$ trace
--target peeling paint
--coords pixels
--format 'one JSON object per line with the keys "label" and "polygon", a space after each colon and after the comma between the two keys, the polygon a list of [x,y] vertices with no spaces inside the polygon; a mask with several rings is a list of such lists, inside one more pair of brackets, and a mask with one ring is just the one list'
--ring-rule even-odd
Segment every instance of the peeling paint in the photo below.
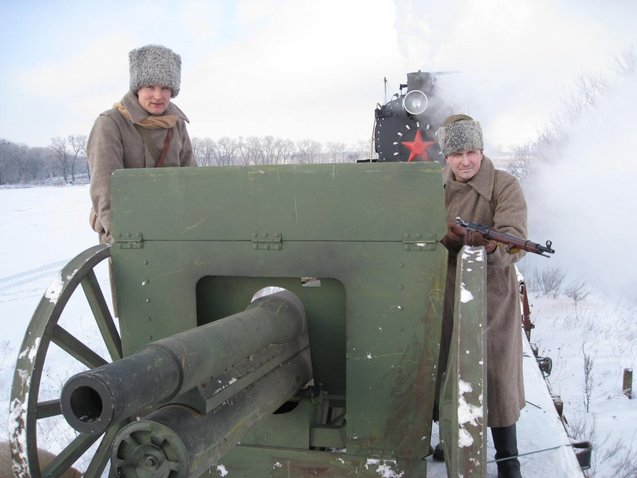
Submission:
{"label": "peeling paint", "polygon": [[59,297],[59,296],[63,289],[64,285],[64,281],[60,273],[53,281],[52,281],[44,295],[51,303],[56,303]]}
{"label": "peeling paint", "polygon": [[[18,358],[20,360],[27,358],[28,361],[32,363],[34,361],[38,351],[41,339],[40,336],[34,340],[34,344],[30,347],[26,348],[19,353]],[[27,374],[30,373],[22,369],[18,370]],[[24,377],[23,380],[24,382]]]}
{"label": "peeling paint", "polygon": [[369,469],[372,467],[376,467],[375,471],[380,477],[387,478],[402,478],[406,475],[403,471],[399,472],[395,471],[396,465],[397,465],[395,460],[391,460],[369,459],[369,457],[366,461],[365,468]]}
{"label": "peeling paint", "polygon": [[28,394],[27,400],[23,402],[18,399],[14,399],[10,404],[9,423],[9,434],[11,450],[13,455],[18,457],[18,460],[14,459],[12,468],[15,476],[29,476],[27,452],[26,427],[27,419],[26,415],[27,413]]}
{"label": "peeling paint", "polygon": [[202,218],[201,220],[194,224],[186,226],[185,229],[185,231],[190,231],[198,227],[205,222],[205,218]]}
{"label": "peeling paint", "polygon": [[469,432],[464,428],[460,428],[458,432],[458,444],[460,448],[469,447],[474,444],[473,443],[473,438]]}
{"label": "peeling paint", "polygon": [[472,293],[468,290],[466,288],[464,283],[462,283],[460,289],[460,302],[465,303],[469,302],[474,299],[474,297]]}

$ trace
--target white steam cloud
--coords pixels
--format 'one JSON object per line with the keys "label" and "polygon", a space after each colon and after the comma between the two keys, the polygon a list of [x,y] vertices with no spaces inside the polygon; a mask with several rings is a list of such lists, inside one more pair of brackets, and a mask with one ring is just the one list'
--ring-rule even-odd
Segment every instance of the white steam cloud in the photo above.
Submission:
{"label": "white steam cloud", "polygon": [[506,147],[531,141],[549,123],[560,107],[561,100],[576,78],[584,72],[598,73],[607,70],[614,57],[637,41],[631,19],[637,15],[637,4],[626,1],[613,2],[612,7],[602,2],[566,0],[480,0],[451,0],[443,2],[422,2],[418,0],[395,0],[396,31],[405,71],[441,71],[457,73],[440,76],[438,84],[457,104],[461,112],[470,114],[482,123],[488,152],[500,146]]}
{"label": "white steam cloud", "polygon": [[637,3],[625,1],[608,3],[570,0],[503,0],[428,2],[413,0],[395,0],[398,42],[406,71],[455,71],[460,73],[438,76],[439,89],[457,105],[458,112],[468,113],[481,122],[485,135],[486,154],[495,154],[499,148],[509,149],[536,141],[540,132],[550,127],[554,118],[565,112],[564,98],[577,94],[576,80],[583,75],[614,77],[616,81],[605,90],[595,108],[591,108],[568,132],[570,141],[560,156],[540,168],[533,185],[525,184],[529,206],[529,229],[532,240],[543,243],[550,238],[557,253],[549,260],[531,255],[524,261],[527,268],[557,267],[566,272],[565,282],[584,282],[592,287],[621,293],[624,297],[637,298],[637,261],[633,258],[634,252],[636,194],[631,187],[637,167],[632,151],[637,102],[636,75],[615,76],[612,67],[616,58],[637,45],[637,37],[631,24],[637,13]]}
{"label": "white steam cloud", "polygon": [[637,236],[637,193],[635,183],[637,164],[634,152],[637,98],[637,91],[634,86],[637,79],[636,73],[622,77],[602,94],[594,108],[589,108],[570,132],[568,144],[559,157],[540,167],[527,198],[529,202],[529,221],[534,230],[551,236],[556,252],[549,265],[565,269],[571,280],[586,283],[610,292],[616,292],[631,299],[637,299],[637,264],[634,241]]}

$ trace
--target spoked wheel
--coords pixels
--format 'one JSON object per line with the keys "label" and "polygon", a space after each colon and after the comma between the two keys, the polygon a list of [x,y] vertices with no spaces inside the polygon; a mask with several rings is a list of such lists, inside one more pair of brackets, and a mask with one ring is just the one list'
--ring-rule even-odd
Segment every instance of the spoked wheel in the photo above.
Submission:
{"label": "spoked wheel", "polygon": [[77,256],[62,269],[58,278],[53,281],[39,303],[29,325],[19,353],[14,376],[10,407],[10,433],[11,449],[15,476],[35,478],[60,476],[67,470],[90,448],[97,443],[97,448],[83,476],[99,477],[106,468],[110,457],[110,444],[121,425],[114,425],[101,434],[79,434],[49,463],[42,467],[38,457],[38,423],[42,420],[62,415],[59,395],[53,399],[40,399],[42,373],[51,342],[69,355],[76,365],[93,368],[109,363],[92,348],[58,324],[61,314],[78,285],[82,287],[101,337],[112,361],[122,358],[121,339],[94,272],[96,265],[110,256],[110,246],[98,245],[87,250]]}

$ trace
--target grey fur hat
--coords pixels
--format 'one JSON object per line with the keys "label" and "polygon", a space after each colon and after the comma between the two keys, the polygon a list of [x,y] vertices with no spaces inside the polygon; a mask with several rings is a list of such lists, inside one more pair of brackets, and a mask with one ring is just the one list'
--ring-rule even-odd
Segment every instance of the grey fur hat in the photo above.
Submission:
{"label": "grey fur hat", "polygon": [[168,48],[160,45],[148,45],[137,49],[133,49],[129,53],[130,90],[136,93],[141,87],[158,85],[172,89],[172,98],[176,97],[180,90],[181,68],[181,57]]}
{"label": "grey fur hat", "polygon": [[445,121],[442,127],[439,128],[436,133],[440,147],[443,153],[444,157],[466,150],[475,149],[482,151],[484,148],[482,130],[479,122],[467,115],[458,114],[448,117]]}

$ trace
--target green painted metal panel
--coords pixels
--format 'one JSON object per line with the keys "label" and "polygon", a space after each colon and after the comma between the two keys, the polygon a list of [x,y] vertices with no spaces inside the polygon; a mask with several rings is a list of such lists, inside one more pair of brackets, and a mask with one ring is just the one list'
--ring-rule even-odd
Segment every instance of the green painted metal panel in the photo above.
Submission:
{"label": "green painted metal panel", "polygon": [[[135,183],[138,176],[144,188],[122,186],[113,188],[113,209],[118,211],[112,225],[115,239],[126,239],[128,234],[143,232],[143,240],[251,240],[254,234],[274,234],[284,232],[284,240],[352,240],[369,241],[402,240],[403,233],[422,233],[429,218],[427,212],[429,204],[423,200],[430,195],[434,207],[439,207],[442,199],[433,192],[424,192],[427,174],[436,178],[432,181],[440,182],[439,167],[428,164],[394,164],[363,163],[331,165],[250,167],[118,170],[114,174],[114,184],[120,175]],[[421,215],[420,221],[414,222],[414,213]],[[386,174],[391,168],[401,174]],[[409,195],[424,193],[424,198]]]}
{"label": "green painted metal panel", "polygon": [[[416,469],[429,447],[447,254],[437,242],[446,232],[441,170],[436,164],[369,163],[336,165],[138,170],[122,170],[114,173],[112,227],[115,240],[112,257],[124,353],[129,354],[145,344],[244,309],[254,293],[266,286],[280,286],[297,294],[305,305],[309,325],[311,350],[315,379],[323,392],[345,403],[346,414],[344,459],[357,461],[369,457],[396,461],[403,470]],[[342,434],[319,433],[322,442],[335,436],[334,448],[342,446]],[[260,470],[257,459],[249,476],[269,476],[270,469]],[[318,278],[321,287],[303,287],[301,278]],[[230,461],[234,453],[245,454],[238,448],[227,456]],[[314,451],[304,448],[309,462]]]}
{"label": "green painted metal panel", "polygon": [[445,453],[448,476],[485,477],[487,469],[486,404],[487,393],[486,381],[486,255],[483,248],[465,246],[459,255],[456,273],[456,285],[454,308],[454,323],[446,375],[441,394],[440,436]]}
{"label": "green painted metal panel", "polygon": [[[346,313],[345,288],[340,281],[330,278],[324,278],[305,285],[299,276],[293,277],[248,277],[206,276],[197,283],[197,304],[199,321],[208,322],[233,314],[242,309],[250,302],[255,291],[259,291],[268,287],[279,287],[293,292],[305,306],[308,323],[311,351],[314,355],[314,380],[333,395],[345,395],[345,379]],[[329,349],[329,353],[322,352]]]}

